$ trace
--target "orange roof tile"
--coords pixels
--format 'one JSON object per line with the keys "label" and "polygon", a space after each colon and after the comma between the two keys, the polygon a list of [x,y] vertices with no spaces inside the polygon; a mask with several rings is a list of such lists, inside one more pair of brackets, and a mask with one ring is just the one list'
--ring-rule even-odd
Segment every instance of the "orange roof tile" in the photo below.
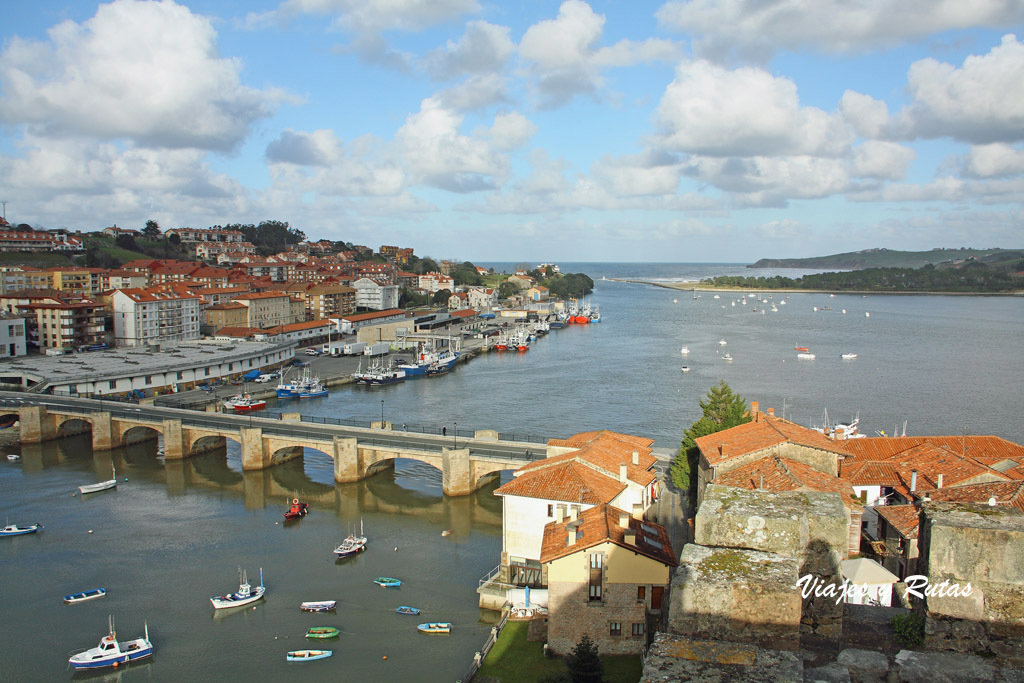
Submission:
{"label": "orange roof tile", "polygon": [[980,461],[992,461],[997,462],[1008,458],[1024,464],[1024,446],[1020,445],[997,436],[985,435],[971,436],[926,436],[904,437],[871,437],[846,441],[851,457],[875,460],[883,460],[922,443],[945,447],[954,452],[961,452]]}
{"label": "orange roof tile", "polygon": [[916,505],[909,504],[907,505],[890,505],[876,506],[872,508],[906,539],[918,538],[919,511]]}
{"label": "orange roof tile", "polygon": [[[660,524],[634,519],[623,511],[606,503],[582,512],[577,520],[550,523],[545,526],[540,559],[541,563],[547,563],[605,542],[610,542],[648,557],[671,567],[677,564],[667,531]],[[626,543],[626,530],[635,531],[635,544]],[[569,528],[576,529],[576,543],[568,545]],[[619,526],[624,517],[628,520],[626,526]]]}
{"label": "orange roof tile", "polygon": [[965,485],[945,488],[932,491],[928,491],[925,495],[933,501],[957,502],[966,503],[986,503],[994,497],[996,505],[1011,506],[1024,510],[1024,481],[1007,481]]}
{"label": "orange roof tile", "polygon": [[626,485],[600,473],[585,465],[575,462],[567,462],[540,472],[528,472],[520,475],[495,490],[495,495],[507,495],[596,505],[609,502],[625,489]]}
{"label": "orange roof tile", "polygon": [[[607,476],[618,479],[621,465],[626,465],[626,475],[628,479],[642,486],[648,486],[656,480],[656,475],[652,469],[658,460],[649,451],[654,442],[650,439],[603,430],[578,434],[566,439],[550,439],[548,445],[575,448],[575,451],[533,462],[522,467],[519,471],[536,471],[570,461],[577,461],[597,469]],[[637,451],[637,465],[632,463],[632,453]]]}
{"label": "orange roof tile", "polygon": [[754,413],[754,419],[750,422],[698,438],[695,443],[709,464],[714,465],[738,456],[762,450],[785,443],[790,443],[810,447],[844,456],[848,453],[844,441],[836,441],[815,430],[761,412]]}
{"label": "orange roof tile", "polygon": [[819,471],[808,465],[773,454],[742,466],[715,478],[715,484],[751,489],[761,489],[778,492],[787,491],[817,491],[838,493],[842,496],[844,505],[848,506],[856,500],[850,483],[839,478]]}

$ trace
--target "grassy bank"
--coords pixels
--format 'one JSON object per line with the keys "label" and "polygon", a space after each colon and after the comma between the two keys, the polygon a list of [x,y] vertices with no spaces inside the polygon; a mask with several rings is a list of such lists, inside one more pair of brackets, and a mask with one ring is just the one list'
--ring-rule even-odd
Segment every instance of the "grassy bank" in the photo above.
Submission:
{"label": "grassy bank", "polygon": [[[560,657],[546,658],[543,653],[543,642],[528,642],[527,637],[529,622],[509,621],[491,650],[474,680],[498,683],[518,683],[524,681],[536,681],[546,676],[559,674],[568,671]],[[641,678],[642,666],[640,656],[601,656],[604,669],[604,679],[609,683],[634,683]]]}

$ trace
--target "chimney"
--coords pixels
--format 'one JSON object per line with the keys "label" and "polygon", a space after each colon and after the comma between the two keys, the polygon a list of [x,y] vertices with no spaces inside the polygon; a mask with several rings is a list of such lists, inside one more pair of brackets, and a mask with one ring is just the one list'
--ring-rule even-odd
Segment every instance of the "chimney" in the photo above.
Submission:
{"label": "chimney", "polygon": [[573,521],[577,519],[578,515],[578,506],[572,504],[569,508],[569,519]]}
{"label": "chimney", "polygon": [[917,479],[917,471],[912,469],[911,475],[912,475],[911,479],[910,492],[912,493],[916,491]]}
{"label": "chimney", "polygon": [[725,444],[723,443],[718,446],[718,452],[720,456],[724,456],[724,448]]}
{"label": "chimney", "polygon": [[630,516],[625,512],[620,512],[619,517],[619,523],[618,521],[619,526],[624,528],[628,528]]}
{"label": "chimney", "polygon": [[621,464],[619,470],[619,479],[621,483],[625,483],[627,479],[627,464]]}
{"label": "chimney", "polygon": [[639,464],[639,454],[637,450],[633,450],[632,453],[632,464],[636,466],[640,465]]}
{"label": "chimney", "polygon": [[774,408],[772,407],[767,409],[767,414],[774,417],[775,413],[774,412]]}
{"label": "chimney", "polygon": [[937,488],[940,489],[943,487],[943,481],[944,477],[943,473],[939,473],[937,479]]}
{"label": "chimney", "polygon": [[627,545],[636,546],[636,531],[632,529],[625,531],[624,540]]}
{"label": "chimney", "polygon": [[759,411],[759,401],[751,401],[750,406],[749,412],[753,415],[757,414]]}
{"label": "chimney", "polygon": [[567,545],[574,545],[577,540],[577,527],[574,525],[570,525],[567,529]]}
{"label": "chimney", "polygon": [[639,503],[634,503],[632,506],[632,517],[639,521],[643,521],[643,506]]}

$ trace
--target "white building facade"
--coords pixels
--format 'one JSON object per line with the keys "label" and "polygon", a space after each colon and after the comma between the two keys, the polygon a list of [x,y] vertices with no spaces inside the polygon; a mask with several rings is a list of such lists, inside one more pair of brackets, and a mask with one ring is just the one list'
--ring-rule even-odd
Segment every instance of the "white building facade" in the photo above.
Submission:
{"label": "white building facade", "polygon": [[118,290],[113,293],[111,300],[114,316],[115,343],[119,346],[136,346],[142,344],[155,344],[193,340],[200,338],[200,298],[195,296],[187,296],[164,292],[154,292],[143,290]]}

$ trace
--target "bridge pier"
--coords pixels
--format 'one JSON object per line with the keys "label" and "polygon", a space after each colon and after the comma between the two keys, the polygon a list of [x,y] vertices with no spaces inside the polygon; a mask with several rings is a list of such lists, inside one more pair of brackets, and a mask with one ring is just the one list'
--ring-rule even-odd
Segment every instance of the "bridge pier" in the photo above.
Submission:
{"label": "bridge pier", "polygon": [[179,419],[166,419],[162,421],[163,429],[163,444],[165,460],[180,460],[186,457],[184,432],[183,434],[182,421]]}
{"label": "bridge pier", "polygon": [[94,450],[110,450],[118,447],[122,445],[121,439],[115,430],[114,425],[109,412],[93,413],[91,420],[92,430],[92,445]]}
{"label": "bridge pier", "polygon": [[56,439],[56,429],[52,417],[48,415],[46,408],[42,406],[23,406],[18,409],[19,417],[20,437],[21,443],[40,443]]}
{"label": "bridge pier", "polygon": [[242,471],[261,470],[270,466],[269,458],[265,451],[262,435],[262,429],[258,427],[241,427],[240,432]]}
{"label": "bridge pier", "polygon": [[472,468],[469,449],[452,449],[444,448],[442,455],[442,466],[443,480],[442,485],[444,494],[448,496],[463,496],[468,495],[474,491],[475,485],[472,475]]}
{"label": "bridge pier", "polygon": [[334,480],[338,483],[349,483],[358,481],[365,478],[365,473],[360,465],[360,460],[358,450],[357,439],[353,438],[333,437]]}

